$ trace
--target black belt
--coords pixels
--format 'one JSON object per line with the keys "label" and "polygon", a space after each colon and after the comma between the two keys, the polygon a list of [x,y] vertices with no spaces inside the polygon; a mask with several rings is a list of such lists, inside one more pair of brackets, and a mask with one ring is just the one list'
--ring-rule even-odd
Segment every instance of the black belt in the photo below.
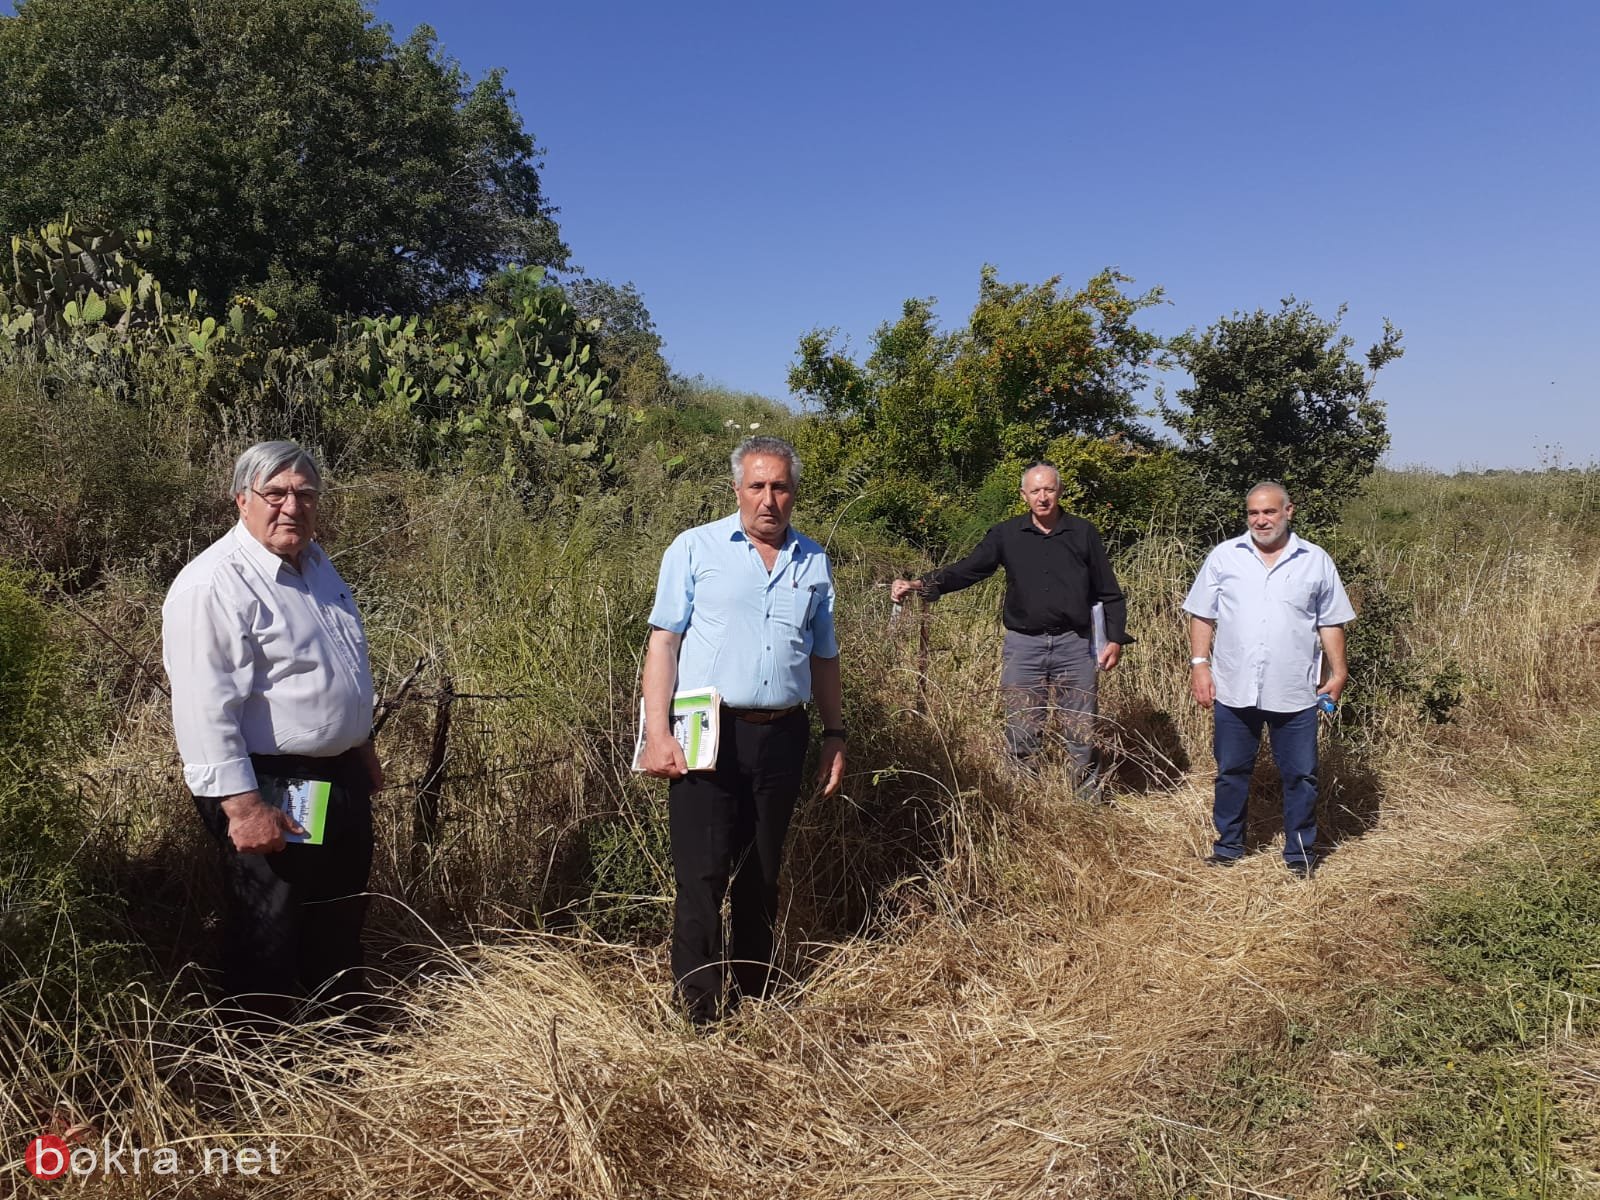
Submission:
{"label": "black belt", "polygon": [[251,754],[250,758],[255,772],[278,778],[309,779],[337,783],[344,787],[365,790],[370,784],[364,759],[357,749],[351,749],[331,756],[281,755]]}
{"label": "black belt", "polygon": [[805,706],[798,704],[780,708],[738,708],[724,705],[725,710],[739,720],[755,724],[769,724],[802,710]]}

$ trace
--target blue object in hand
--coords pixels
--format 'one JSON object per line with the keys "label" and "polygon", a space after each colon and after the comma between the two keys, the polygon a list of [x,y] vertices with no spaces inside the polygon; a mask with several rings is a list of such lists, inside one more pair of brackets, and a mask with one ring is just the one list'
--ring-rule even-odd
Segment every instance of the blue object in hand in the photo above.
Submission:
{"label": "blue object in hand", "polygon": [[1317,697],[1317,705],[1323,713],[1332,716],[1336,714],[1338,705],[1332,696],[1327,694],[1319,694]]}

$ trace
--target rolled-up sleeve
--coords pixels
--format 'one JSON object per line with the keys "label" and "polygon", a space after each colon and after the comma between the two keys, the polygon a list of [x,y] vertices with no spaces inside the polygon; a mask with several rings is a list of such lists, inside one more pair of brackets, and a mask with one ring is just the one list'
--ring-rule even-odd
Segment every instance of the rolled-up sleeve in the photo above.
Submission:
{"label": "rolled-up sleeve", "polygon": [[171,684],[174,732],[189,789],[197,796],[221,797],[256,790],[257,782],[240,722],[241,712],[251,692],[255,666],[253,644],[248,634],[248,614],[231,607],[212,585],[186,587],[169,595],[163,606],[163,658]]}
{"label": "rolled-up sleeve", "polygon": [[694,574],[690,539],[685,535],[679,535],[669,546],[662,559],[654,603],[648,620],[650,625],[680,635],[687,630],[693,610],[694,590]]}

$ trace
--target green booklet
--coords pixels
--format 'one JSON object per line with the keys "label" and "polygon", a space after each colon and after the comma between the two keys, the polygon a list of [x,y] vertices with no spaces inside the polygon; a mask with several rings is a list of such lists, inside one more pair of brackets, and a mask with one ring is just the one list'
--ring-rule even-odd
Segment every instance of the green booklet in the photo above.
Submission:
{"label": "green booklet", "polygon": [[295,779],[284,779],[268,776],[258,776],[258,784],[263,798],[288,814],[306,832],[300,835],[285,831],[285,842],[315,845],[323,844],[327,810],[332,784],[326,781]]}
{"label": "green booklet", "polygon": [[[670,723],[673,735],[683,749],[687,768],[691,770],[714,770],[717,761],[720,726],[720,695],[714,687],[678,691],[673,697]],[[640,698],[639,725],[632,770],[642,771],[646,735],[644,700]]]}

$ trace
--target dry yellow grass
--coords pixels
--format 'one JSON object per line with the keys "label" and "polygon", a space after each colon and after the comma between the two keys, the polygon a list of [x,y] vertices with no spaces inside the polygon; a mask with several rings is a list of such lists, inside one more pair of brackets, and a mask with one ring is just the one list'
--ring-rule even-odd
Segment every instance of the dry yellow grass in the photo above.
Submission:
{"label": "dry yellow grass", "polygon": [[[715,1036],[696,1038],[664,1004],[668,978],[661,955],[523,934],[450,956],[408,999],[409,1025],[376,1048],[318,1042],[200,1051],[141,1042],[137,1028],[117,1056],[127,1063],[156,1060],[135,1074],[115,1110],[72,1113],[77,1121],[133,1132],[147,1145],[274,1142],[285,1150],[282,1177],[209,1181],[226,1192],[338,1197],[467,1195],[924,1197],[1148,1195],[1157,1178],[1139,1157],[1157,1157],[1169,1131],[1193,1137],[1194,1091],[1217,1088],[1217,1069],[1237,1051],[1277,1047],[1287,1025],[1337,997],[1341,983],[1405,974],[1403,915],[1410,900],[1466,848],[1503,828],[1511,814],[1484,794],[1414,785],[1388,801],[1380,827],[1339,851],[1311,884],[1291,880],[1268,853],[1224,873],[1200,865],[1209,801],[1199,786],[1135,800],[1116,811],[1091,810],[1045,788],[1021,813],[1006,872],[1025,884],[976,901],[931,888],[885,937],[813,950],[811,975],[778,1003],[751,1006]],[[1325,1194],[1347,1107],[1359,1103],[1360,1075],[1349,1063],[1326,1061],[1305,1084],[1323,1098],[1315,1110],[1273,1130],[1264,1177],[1240,1178],[1237,1165],[1218,1161],[1215,1183],[1283,1197]],[[162,1194],[161,1181],[100,1180],[107,1194]],[[218,1112],[190,1096],[195,1077],[202,1097],[227,1096]],[[1199,1136],[1225,1146],[1238,1131],[1215,1128]]]}
{"label": "dry yellow grass", "polygon": [[[1419,724],[1391,729],[1380,761],[1347,744],[1330,752],[1326,785],[1345,816],[1341,844],[1311,883],[1290,879],[1270,849],[1225,872],[1199,863],[1210,836],[1205,722],[1186,701],[1177,606],[1190,552],[1156,547],[1130,569],[1140,647],[1106,687],[1108,713],[1124,717],[1119,754],[1186,758],[1191,773],[1169,789],[1125,792],[1109,810],[1074,801],[1059,779],[1017,780],[997,762],[989,714],[996,668],[991,596],[945,605],[932,621],[933,666],[918,710],[914,620],[885,633],[882,610],[856,607],[847,620],[859,688],[873,698],[875,763],[853,777],[845,800],[802,810],[792,841],[787,991],[773,1003],[751,1004],[711,1036],[697,1036],[668,1008],[665,948],[609,945],[590,937],[484,930],[471,943],[437,951],[403,996],[404,1019],[383,1040],[361,1046],[316,1029],[262,1046],[240,1046],[205,1026],[131,1014],[84,1054],[74,1079],[20,1065],[1,1111],[9,1128],[36,1128],[41,1115],[158,1145],[277,1144],[283,1174],[172,1180],[95,1177],[75,1195],[664,1197],[958,1198],[1337,1195],[1349,1131],[1382,1096],[1361,1059],[1338,1051],[1296,1053],[1297,1029],[1346,1011],[1360,985],[1422,979],[1405,945],[1406,919],[1420,893],[1517,818],[1484,784],[1487,761],[1596,685],[1590,665],[1548,651],[1556,634],[1598,619],[1594,557],[1538,566],[1547,543],[1508,559],[1492,548],[1454,570],[1406,555],[1384,567],[1419,591],[1420,637],[1436,639],[1472,671],[1464,724],[1448,733]],[[871,903],[866,936],[806,943],[851,848],[838,830],[881,794],[875,770],[927,771],[944,859]],[[1569,1042],[1553,1067],[1576,1111],[1593,1112],[1594,1047]],[[1275,1093],[1299,1098],[1258,1121],[1255,1110]],[[1139,779],[1171,777],[1173,764],[1145,760]],[[1151,714],[1166,714],[1169,732],[1153,739]],[[1506,630],[1508,609],[1528,626]]]}

